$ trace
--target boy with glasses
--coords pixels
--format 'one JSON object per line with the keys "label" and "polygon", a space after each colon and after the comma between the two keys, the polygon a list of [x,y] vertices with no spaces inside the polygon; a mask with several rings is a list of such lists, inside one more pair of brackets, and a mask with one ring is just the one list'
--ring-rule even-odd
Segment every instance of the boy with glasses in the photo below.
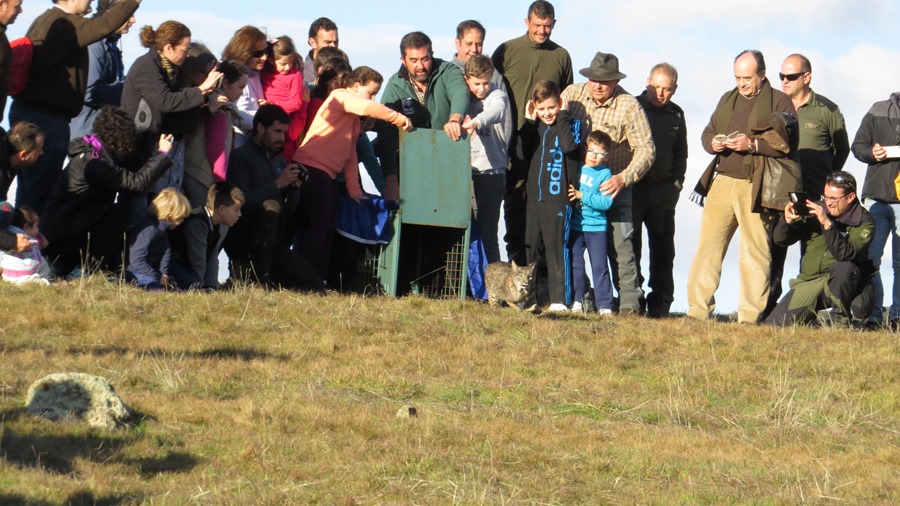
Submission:
{"label": "boy with glasses", "polygon": [[[787,246],[802,240],[805,246],[799,276],[790,283],[791,289],[778,304],[766,320],[767,324],[781,326],[810,323],[817,318],[822,326],[845,325],[852,319],[859,321],[866,317],[871,306],[872,294],[870,279],[875,270],[867,254],[874,235],[875,221],[857,199],[855,178],[847,172],[837,171],[828,175],[824,186],[822,202],[805,201],[788,203],[773,232],[774,241],[781,246]],[[807,213],[802,212],[797,206],[805,206]]]}

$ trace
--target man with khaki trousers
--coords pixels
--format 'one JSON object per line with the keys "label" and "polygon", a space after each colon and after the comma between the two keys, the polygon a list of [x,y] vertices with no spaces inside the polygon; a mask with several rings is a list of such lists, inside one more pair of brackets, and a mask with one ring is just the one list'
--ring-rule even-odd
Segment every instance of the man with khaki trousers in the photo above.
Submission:
{"label": "man with khaki trousers", "polygon": [[[733,234],[740,228],[739,272],[740,280],[737,314],[738,322],[756,324],[768,299],[771,255],[769,249],[768,234],[758,195],[753,192],[752,178],[766,156],[780,157],[785,155],[774,149],[763,140],[750,138],[751,129],[764,124],[773,113],[796,114],[789,96],[773,88],[765,76],[765,62],[761,52],[748,49],[737,56],[734,63],[736,87],[723,95],[702,135],[702,145],[707,152],[717,156],[718,162],[710,165],[697,185],[692,199],[704,205],[697,251],[692,263],[687,285],[688,317],[707,320],[715,309],[714,294],[719,284],[723,259]],[[797,139],[794,135],[790,142],[792,155],[796,150]]]}

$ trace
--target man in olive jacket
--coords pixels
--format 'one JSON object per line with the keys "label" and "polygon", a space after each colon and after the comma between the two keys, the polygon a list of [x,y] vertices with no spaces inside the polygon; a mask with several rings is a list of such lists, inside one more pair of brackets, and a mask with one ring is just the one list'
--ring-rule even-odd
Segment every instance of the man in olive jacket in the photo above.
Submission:
{"label": "man in olive jacket", "polygon": [[53,6],[35,19],[26,34],[34,47],[28,87],[14,99],[10,112],[10,123],[25,121],[38,125],[46,136],[44,152],[32,169],[19,175],[16,203],[29,205],[40,214],[60,173],[67,154],[70,120],[79,114],[85,97],[89,67],[88,46],[109,36],[121,27],[137,9],[141,0],[122,0],[114,4],[101,16],[91,18],[83,17],[90,12],[89,2],[82,0],[55,0]]}
{"label": "man in olive jacket", "polygon": [[[454,142],[461,137],[461,125],[468,109],[469,91],[462,73],[454,63],[434,58],[431,39],[422,32],[411,32],[403,37],[400,44],[402,67],[387,82],[382,98],[383,104],[409,117],[415,128],[443,129]],[[386,181],[385,199],[399,201],[399,130],[385,121],[377,125],[378,137],[375,149],[381,161]]]}
{"label": "man in olive jacket", "polygon": [[[824,204],[810,201],[788,203],[773,232],[773,239],[779,246],[787,246],[802,240],[805,247],[799,276],[791,282],[791,289],[778,304],[765,323],[780,326],[808,323],[818,314],[821,324],[847,323],[852,311],[856,320],[867,316],[871,302],[870,278],[875,269],[868,257],[868,250],[873,238],[875,225],[874,219],[860,204],[856,194],[856,182],[852,174],[838,170],[827,177],[823,193]],[[858,297],[866,291],[866,296]]]}

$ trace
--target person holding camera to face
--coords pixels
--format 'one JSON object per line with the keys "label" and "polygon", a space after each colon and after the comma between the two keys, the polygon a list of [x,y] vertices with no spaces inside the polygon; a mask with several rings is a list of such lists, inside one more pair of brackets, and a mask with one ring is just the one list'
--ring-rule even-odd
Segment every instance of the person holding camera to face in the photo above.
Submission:
{"label": "person holding camera to face", "polygon": [[282,286],[289,289],[324,290],[324,282],[313,267],[302,257],[289,249],[294,232],[288,209],[308,175],[298,163],[286,163],[281,154],[284,144],[284,135],[290,123],[290,117],[281,107],[264,103],[254,115],[253,128],[246,143],[232,152],[226,179],[242,191],[245,199],[242,209],[242,217],[231,230],[225,240],[224,248],[230,260],[232,279],[248,280],[270,287]]}
{"label": "person holding camera to face", "polygon": [[873,238],[875,223],[873,218],[857,199],[855,177],[844,171],[836,171],[827,176],[821,202],[808,201],[805,194],[795,193],[774,228],[773,237],[777,245],[787,246],[802,240],[804,247],[799,276],[790,282],[791,289],[781,300],[766,320],[767,324],[781,326],[810,323],[817,318],[822,326],[847,325],[851,319],[860,321],[867,316],[872,302],[871,276],[874,272],[874,266],[868,257],[868,250]]}

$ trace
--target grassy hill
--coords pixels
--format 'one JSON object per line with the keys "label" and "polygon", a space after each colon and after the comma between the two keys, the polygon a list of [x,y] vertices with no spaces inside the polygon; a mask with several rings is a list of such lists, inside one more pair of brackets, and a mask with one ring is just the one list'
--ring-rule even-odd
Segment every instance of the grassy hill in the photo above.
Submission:
{"label": "grassy hill", "polygon": [[[656,321],[634,317],[602,318],[536,316],[470,302],[302,295],[245,288],[214,294],[152,294],[96,280],[56,287],[0,288],[0,503],[46,504],[269,504],[502,503],[506,504],[891,503],[900,496],[900,336],[891,333],[772,328],[679,319]],[[56,424],[24,415],[22,408],[28,385],[47,374],[72,371],[103,375],[142,417],[130,431],[94,431],[75,423]],[[395,416],[405,404],[417,408],[415,419]]]}

